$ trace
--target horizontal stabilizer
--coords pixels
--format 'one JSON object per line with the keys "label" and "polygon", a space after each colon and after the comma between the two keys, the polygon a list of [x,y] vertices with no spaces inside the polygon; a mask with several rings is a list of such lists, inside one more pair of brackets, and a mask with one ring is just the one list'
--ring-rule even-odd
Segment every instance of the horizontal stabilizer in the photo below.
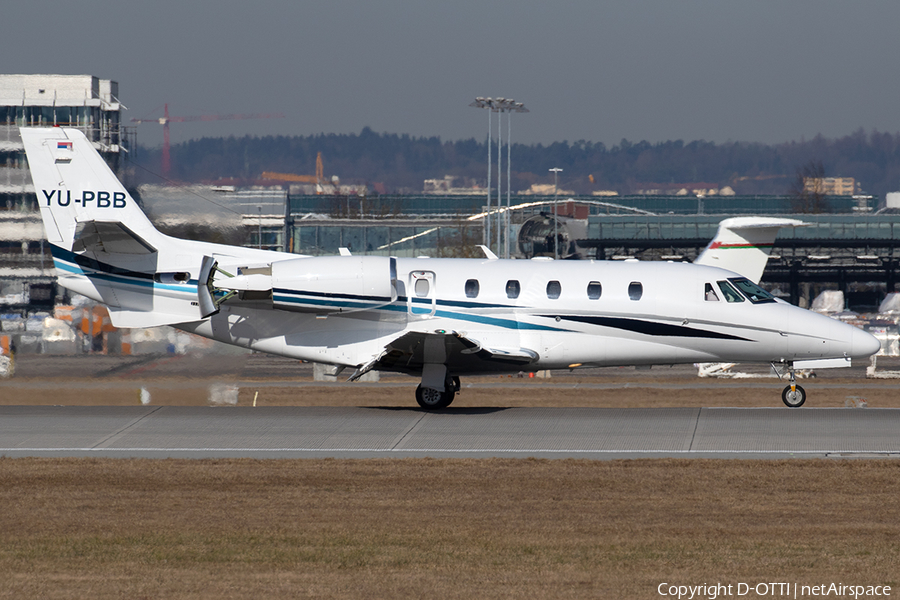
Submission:
{"label": "horizontal stabilizer", "polygon": [[76,229],[73,251],[78,252],[88,251],[95,252],[103,252],[111,254],[151,254],[157,252],[155,248],[120,222],[87,221],[78,223]]}

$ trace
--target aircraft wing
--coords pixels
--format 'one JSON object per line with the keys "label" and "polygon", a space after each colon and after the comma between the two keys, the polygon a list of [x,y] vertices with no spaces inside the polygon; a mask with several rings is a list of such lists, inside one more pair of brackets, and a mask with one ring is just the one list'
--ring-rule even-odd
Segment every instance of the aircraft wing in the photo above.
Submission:
{"label": "aircraft wing", "polygon": [[370,362],[358,368],[350,378],[352,382],[369,371],[380,369],[419,372],[425,364],[445,364],[451,373],[475,373],[485,371],[495,371],[502,365],[507,368],[517,365],[523,367],[539,359],[537,352],[524,348],[491,348],[463,334],[453,331],[437,331],[432,333],[424,332],[409,332],[388,343],[382,353]]}

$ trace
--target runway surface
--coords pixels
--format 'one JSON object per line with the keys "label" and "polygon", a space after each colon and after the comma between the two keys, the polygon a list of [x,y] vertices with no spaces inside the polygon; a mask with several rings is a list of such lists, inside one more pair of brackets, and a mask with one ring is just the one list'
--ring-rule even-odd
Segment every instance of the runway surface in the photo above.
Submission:
{"label": "runway surface", "polygon": [[0,406],[0,455],[11,457],[40,456],[148,458],[246,458],[497,457],[581,458],[604,459],[650,457],[743,458],[830,457],[900,457],[900,409],[774,408],[541,408],[451,409],[435,412],[401,408],[322,407],[212,407],[148,406],[128,407]]}

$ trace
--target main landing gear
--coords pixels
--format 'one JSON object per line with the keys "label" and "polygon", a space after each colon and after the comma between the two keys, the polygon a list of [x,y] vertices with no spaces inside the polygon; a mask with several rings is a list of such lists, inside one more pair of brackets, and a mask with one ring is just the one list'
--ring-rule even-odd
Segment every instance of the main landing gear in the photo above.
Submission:
{"label": "main landing gear", "polygon": [[458,377],[452,376],[446,378],[444,385],[444,392],[430,387],[424,387],[420,384],[416,390],[416,399],[421,408],[428,410],[435,410],[445,408],[451,404],[460,388],[460,381]]}
{"label": "main landing gear", "polygon": [[785,405],[791,408],[799,408],[805,403],[806,397],[806,392],[802,387],[796,384],[795,371],[792,363],[788,363],[789,376],[790,380],[790,385],[786,386],[782,392],[782,399]]}

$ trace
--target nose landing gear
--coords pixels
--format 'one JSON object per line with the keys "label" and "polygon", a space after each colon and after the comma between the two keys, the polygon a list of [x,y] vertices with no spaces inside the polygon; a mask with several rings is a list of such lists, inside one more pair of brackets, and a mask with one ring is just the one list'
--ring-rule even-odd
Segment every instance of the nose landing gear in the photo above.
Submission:
{"label": "nose landing gear", "polygon": [[790,408],[799,408],[805,403],[806,397],[806,392],[802,387],[796,384],[795,371],[792,363],[788,363],[788,367],[790,380],[790,385],[786,386],[782,392],[782,399],[785,405]]}

